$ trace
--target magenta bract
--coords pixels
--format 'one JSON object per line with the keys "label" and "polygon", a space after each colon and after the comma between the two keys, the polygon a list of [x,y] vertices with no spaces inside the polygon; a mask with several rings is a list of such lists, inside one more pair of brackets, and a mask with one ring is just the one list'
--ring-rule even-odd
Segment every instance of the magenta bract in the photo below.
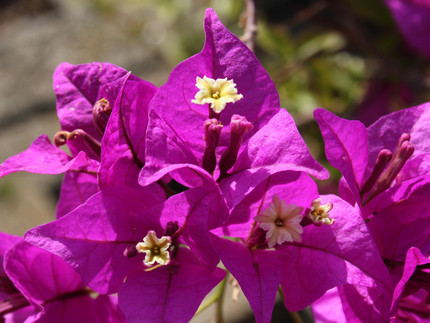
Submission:
{"label": "magenta bract", "polygon": [[[383,260],[389,270],[396,289],[388,305],[392,308],[385,318],[396,316],[400,295],[398,291],[403,289],[410,276],[406,275],[408,264],[407,256],[412,247],[427,255],[430,251],[430,246],[428,242],[430,219],[428,212],[430,205],[429,197],[430,181],[430,147],[428,139],[430,120],[430,105],[426,103],[419,106],[399,111],[383,117],[367,128],[359,122],[345,120],[321,109],[315,110],[315,117],[321,129],[326,146],[326,154],[330,163],[342,172],[343,177],[340,183],[340,194],[359,209],[377,245]],[[349,307],[348,318],[357,317],[362,320],[381,319],[381,313],[363,311],[368,307],[364,302],[363,297],[376,292],[352,286],[338,287],[345,307]]]}
{"label": "magenta bract", "polygon": [[[149,120],[146,149],[146,163],[139,176],[139,184],[148,185],[168,174],[175,180],[188,187],[219,184],[228,205],[232,207],[270,175],[279,172],[290,170],[307,172],[319,178],[327,178],[328,172],[313,159],[288,112],[279,108],[279,101],[275,86],[254,55],[241,41],[223,26],[214,12],[209,8],[206,12],[205,24],[206,40],[203,51],[178,65],[173,71],[167,83],[158,90],[149,106]],[[224,110],[217,115],[206,105],[200,105],[192,102],[199,90],[196,86],[196,78],[205,76],[220,80],[226,79],[234,81],[238,91],[243,97],[236,102],[227,104]],[[212,130],[204,129],[206,123],[213,124]],[[235,191],[236,196],[232,196],[231,191]]]}
{"label": "magenta bract", "polygon": [[[193,189],[173,196],[161,204],[152,196],[139,190],[123,186],[111,186],[95,194],[82,205],[65,216],[55,221],[33,229],[26,233],[26,240],[58,255],[75,268],[85,282],[97,292],[108,293],[119,292],[120,302],[127,318],[133,323],[136,319],[136,315],[155,316],[160,319],[177,315],[177,306],[175,302],[182,302],[181,308],[183,320],[178,317],[179,321],[186,322],[191,318],[203,298],[225,275],[222,270],[216,269],[219,259],[211,247],[208,229],[208,217],[225,217],[226,209],[217,191],[212,191],[201,188]],[[169,265],[147,271],[143,261],[146,256],[136,253],[136,246],[150,231],[154,231],[158,237],[169,235],[172,241]],[[153,306],[141,306],[154,303],[159,304],[156,311]],[[188,293],[194,293],[195,297],[184,297]],[[177,294],[182,296],[178,298],[170,296]],[[199,281],[205,277],[205,284]]]}
{"label": "magenta bract", "polygon": [[77,273],[65,262],[60,258],[42,249],[32,246],[20,238],[2,234],[2,242],[15,241],[5,253],[1,252],[4,257],[3,267],[6,275],[14,285],[15,291],[2,299],[1,308],[5,311],[9,307],[9,314],[4,314],[6,320],[17,321],[28,316],[27,322],[48,322],[52,321],[71,322],[125,322],[123,315],[119,310],[115,298],[102,295],[96,298],[90,296],[91,291],[85,286]]}

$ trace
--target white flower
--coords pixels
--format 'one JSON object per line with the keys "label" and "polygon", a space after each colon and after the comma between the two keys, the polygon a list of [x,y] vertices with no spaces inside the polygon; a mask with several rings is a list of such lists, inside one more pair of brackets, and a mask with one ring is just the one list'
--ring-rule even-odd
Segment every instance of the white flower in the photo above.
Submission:
{"label": "white flower", "polygon": [[195,99],[190,102],[200,104],[210,104],[210,106],[216,113],[220,113],[225,107],[227,103],[233,103],[243,98],[243,94],[237,94],[236,84],[231,80],[227,80],[227,78],[214,80],[214,79],[204,76],[203,79],[199,77],[196,78],[196,87],[200,90],[195,94]]}
{"label": "white flower", "polygon": [[146,253],[144,264],[148,266],[152,265],[156,262],[162,265],[167,265],[170,261],[170,255],[168,251],[167,251],[170,246],[171,242],[171,238],[168,236],[162,236],[159,240],[157,237],[155,232],[151,230],[148,234],[144,237],[143,242],[139,242],[136,246],[136,250],[141,253]]}
{"label": "white flower", "polygon": [[274,247],[276,244],[280,245],[286,241],[291,242],[295,241],[299,242],[302,241],[301,236],[303,229],[300,223],[303,217],[302,212],[304,207],[299,207],[293,204],[287,205],[285,201],[279,199],[278,195],[274,195],[272,199],[272,204],[259,215],[254,218],[258,221],[260,226],[263,230],[267,231],[266,236],[270,248]]}
{"label": "white flower", "polygon": [[321,200],[322,199],[318,198],[314,200],[313,199],[308,217],[315,223],[320,223],[329,225],[334,224],[335,220],[329,216],[328,212],[332,209],[333,205],[330,203],[324,204],[326,205],[321,205]]}

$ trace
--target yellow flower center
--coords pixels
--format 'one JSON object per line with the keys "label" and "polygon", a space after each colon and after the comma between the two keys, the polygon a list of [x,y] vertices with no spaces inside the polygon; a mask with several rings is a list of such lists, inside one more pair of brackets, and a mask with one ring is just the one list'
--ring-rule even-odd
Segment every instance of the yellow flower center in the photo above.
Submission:
{"label": "yellow flower center", "polygon": [[237,94],[237,90],[236,85],[232,80],[227,80],[227,78],[221,79],[214,79],[204,76],[203,79],[199,77],[196,78],[196,86],[199,90],[196,94],[194,99],[190,102],[202,105],[206,104],[210,104],[210,106],[216,113],[220,113],[225,107],[227,103],[233,103],[243,98],[243,94]]}

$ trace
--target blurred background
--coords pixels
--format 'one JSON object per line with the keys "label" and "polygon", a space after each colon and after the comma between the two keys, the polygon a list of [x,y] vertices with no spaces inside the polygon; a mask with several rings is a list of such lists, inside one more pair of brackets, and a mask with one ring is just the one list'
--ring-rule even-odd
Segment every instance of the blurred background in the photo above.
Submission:
{"label": "blurred background", "polygon": [[[343,117],[358,119],[368,125],[386,113],[428,101],[430,97],[429,61],[430,53],[422,37],[430,34],[430,1],[400,0],[256,0],[258,30],[255,51],[258,58],[276,83],[282,106],[292,114],[313,155],[331,170],[333,181],[339,176],[324,160],[324,147],[312,115],[314,108],[323,107]],[[240,37],[244,34],[246,0],[118,0],[2,0],[0,4],[0,162],[26,149],[33,139],[43,133],[51,137],[59,130],[52,87],[52,74],[58,64],[65,61],[75,64],[97,61],[106,61],[123,67],[134,74],[159,86],[167,80],[169,73],[179,62],[200,51],[204,41],[203,23],[205,7],[213,7],[226,27]],[[35,226],[53,220],[62,176],[53,176],[16,173],[0,179],[0,230],[18,235]],[[333,182],[320,183],[321,192],[337,190]],[[230,316],[227,322],[251,322]],[[284,312],[278,321],[274,315],[274,322],[286,322]],[[405,12],[408,19],[400,19]]]}

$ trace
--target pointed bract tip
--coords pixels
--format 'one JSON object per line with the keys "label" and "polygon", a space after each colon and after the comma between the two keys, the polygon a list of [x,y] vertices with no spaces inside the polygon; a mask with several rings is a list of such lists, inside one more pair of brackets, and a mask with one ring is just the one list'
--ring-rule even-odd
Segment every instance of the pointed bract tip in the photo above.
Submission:
{"label": "pointed bract tip", "polygon": [[336,115],[328,110],[321,108],[316,108],[313,112],[314,117],[316,120],[319,119],[324,119],[331,116],[336,116]]}
{"label": "pointed bract tip", "polygon": [[224,27],[224,26],[219,19],[219,18],[215,11],[211,8],[207,8],[205,12],[205,17],[204,24],[206,28],[206,33],[214,28],[214,25],[220,25]]}
{"label": "pointed bract tip", "polygon": [[327,110],[325,110],[321,108],[316,108],[313,112],[314,117],[318,116],[325,112]]}
{"label": "pointed bract tip", "polygon": [[205,18],[208,19],[212,19],[210,20],[216,19],[214,20],[219,20],[217,15],[213,8],[207,8],[205,11]]}

